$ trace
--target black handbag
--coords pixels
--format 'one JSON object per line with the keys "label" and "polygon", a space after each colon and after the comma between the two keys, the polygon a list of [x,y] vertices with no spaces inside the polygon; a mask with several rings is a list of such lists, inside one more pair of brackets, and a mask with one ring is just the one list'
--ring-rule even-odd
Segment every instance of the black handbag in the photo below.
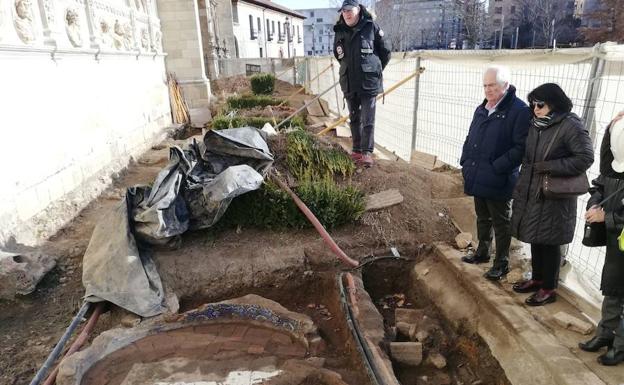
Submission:
{"label": "black handbag", "polygon": [[[590,186],[586,173],[582,173],[575,176],[560,176],[544,175],[542,178],[542,194],[547,199],[561,199],[574,197],[584,195],[588,190]],[[545,160],[548,155],[553,144],[558,135],[562,125],[558,126],[546,150],[542,159]]]}
{"label": "black handbag", "polygon": [[[584,228],[584,233],[582,241],[582,244],[589,247],[595,247],[606,246],[606,226],[605,222],[586,222]],[[618,193],[624,189],[624,187],[621,187],[599,203],[598,206],[601,206],[612,198]]]}

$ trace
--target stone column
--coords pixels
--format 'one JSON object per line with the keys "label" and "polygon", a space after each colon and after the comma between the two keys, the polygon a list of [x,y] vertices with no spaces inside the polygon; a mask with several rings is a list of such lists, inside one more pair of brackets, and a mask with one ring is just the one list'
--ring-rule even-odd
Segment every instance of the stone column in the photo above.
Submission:
{"label": "stone column", "polygon": [[194,116],[206,110],[209,104],[211,94],[209,81],[206,77],[202,39],[199,17],[198,0],[157,0],[158,11],[161,23],[163,51],[168,55],[166,59],[166,68],[168,72],[175,73],[183,90],[186,101],[191,109],[191,118],[194,123],[198,123]]}

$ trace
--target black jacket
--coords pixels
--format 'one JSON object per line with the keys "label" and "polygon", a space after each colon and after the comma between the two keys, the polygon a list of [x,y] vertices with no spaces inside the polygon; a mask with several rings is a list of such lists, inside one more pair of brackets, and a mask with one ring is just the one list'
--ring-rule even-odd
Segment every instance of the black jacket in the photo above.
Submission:
{"label": "black jacket", "polygon": [[616,194],[603,205],[605,213],[605,223],[607,231],[607,243],[605,260],[602,273],[601,290],[605,296],[624,297],[624,253],[619,250],[617,239],[624,227],[624,191],[616,191],[624,186],[624,173],[617,173],[612,168],[613,155],[610,148],[610,132],[608,128],[602,143],[600,153],[600,174],[597,179],[592,182],[594,186],[590,189],[591,197],[588,202],[587,209],[599,203],[605,198],[616,192]]}
{"label": "black jacket", "polygon": [[335,34],[334,45],[334,55],[340,64],[340,84],[344,95],[348,98],[355,94],[374,96],[383,92],[383,82],[382,71],[390,60],[391,50],[383,38],[383,32],[373,20],[372,15],[360,4],[360,19],[357,25],[353,27],[347,26],[342,15],[334,27]]}
{"label": "black jacket", "polygon": [[[555,176],[575,176],[586,172],[593,162],[593,152],[592,143],[588,133],[579,117],[572,113],[554,115],[549,126],[539,129],[531,125],[526,142],[526,148],[520,172],[520,176],[513,193],[512,229],[516,238],[527,243],[558,245],[570,243],[573,239],[576,222],[577,197],[562,199],[545,199],[542,193],[542,180],[545,172]],[[546,160],[543,156],[559,124],[561,129]]]}
{"label": "black jacket", "polygon": [[525,103],[516,97],[516,87],[511,86],[495,112],[491,116],[485,107],[487,101],[483,102],[475,111],[468,134],[464,143],[460,162],[464,179],[464,190],[467,195],[494,200],[509,200],[519,175],[518,171],[524,154],[526,137],[530,122],[531,112]]}

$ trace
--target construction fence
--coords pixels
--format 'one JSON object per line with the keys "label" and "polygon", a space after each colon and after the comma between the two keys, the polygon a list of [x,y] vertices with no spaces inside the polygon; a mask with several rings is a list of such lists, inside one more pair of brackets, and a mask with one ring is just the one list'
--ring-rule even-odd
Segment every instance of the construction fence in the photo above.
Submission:
{"label": "construction fence", "polygon": [[[617,112],[624,110],[624,46],[604,44],[589,48],[546,50],[442,51],[421,51],[394,53],[390,62],[384,71],[384,85],[386,89],[424,68],[423,74],[414,77],[378,102],[377,106],[375,139],[377,144],[391,151],[404,160],[410,161],[415,151],[435,155],[437,159],[458,168],[463,144],[476,107],[484,99],[482,82],[483,70],[490,64],[508,65],[512,73],[512,83],[517,89],[518,96],[525,100],[528,93],[542,83],[557,82],[574,102],[574,112],[583,118],[594,142],[595,162],[588,172],[590,180],[596,177],[599,171],[599,149],[606,127]],[[602,300],[599,290],[605,248],[587,248],[582,245],[585,206],[589,195],[579,197],[577,228],[574,241],[569,246],[567,256],[570,268],[561,273],[564,282],[582,297],[596,305]],[[319,94],[332,87],[339,80],[339,67],[334,57],[300,57],[268,68],[265,72],[274,72],[280,80],[303,85],[312,93]],[[341,91],[338,87],[324,94],[323,98],[337,117],[348,115]],[[232,59],[243,62],[248,59]]]}

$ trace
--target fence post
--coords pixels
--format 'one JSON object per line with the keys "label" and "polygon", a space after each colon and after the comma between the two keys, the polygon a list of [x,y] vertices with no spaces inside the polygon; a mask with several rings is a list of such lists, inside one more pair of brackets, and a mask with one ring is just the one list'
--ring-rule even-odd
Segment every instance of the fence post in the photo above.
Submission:
{"label": "fence post", "polygon": [[[336,112],[339,117],[341,114],[340,102],[338,90],[338,87],[335,87],[335,93],[336,105],[337,109]],[[334,85],[336,82],[336,76],[334,68],[334,58],[332,57],[330,58],[331,62],[331,69],[333,81]]]}
{"label": "fence post", "polygon": [[582,118],[588,130],[589,130],[591,139],[595,143],[597,133],[597,129],[594,118],[595,114],[596,103],[600,93],[601,83],[601,78],[604,72],[605,60],[597,56],[592,59],[592,66],[590,72],[590,76],[585,98],[585,105],[583,111]]}
{"label": "fence post", "polygon": [[310,56],[306,57],[306,92],[311,93],[312,93],[311,88],[311,81],[310,83],[311,78],[310,67],[311,69],[310,62]]}
{"label": "fence post", "polygon": [[297,83],[297,59],[295,56],[293,59],[293,85],[296,85]]}
{"label": "fence post", "polygon": [[[415,77],[414,94],[413,121],[412,124],[412,131],[411,152],[413,153],[416,147],[417,129],[418,116],[419,98],[419,94],[420,78],[421,74],[420,73]],[[417,55],[416,62],[416,71],[420,71],[421,65],[421,57]],[[410,152],[410,163],[411,161],[411,154]]]}
{"label": "fence post", "polygon": [[271,59],[271,71],[273,75],[276,75],[276,72],[275,59]]}

